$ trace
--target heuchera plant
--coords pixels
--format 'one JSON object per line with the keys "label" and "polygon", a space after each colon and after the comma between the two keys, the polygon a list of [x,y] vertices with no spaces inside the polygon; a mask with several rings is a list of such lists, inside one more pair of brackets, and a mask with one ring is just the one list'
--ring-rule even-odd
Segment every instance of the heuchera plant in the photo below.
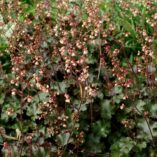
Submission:
{"label": "heuchera plant", "polygon": [[156,45],[157,39],[157,2],[148,0],[116,0],[25,0],[1,0],[0,5],[0,30],[1,34],[0,41],[0,106],[1,104],[0,134],[1,150],[2,156],[15,157],[52,157],[57,157],[62,156],[66,157],[89,156],[113,156],[111,157],[148,156],[153,157],[157,153],[155,149],[157,145],[157,116],[157,92],[156,65],[157,59],[156,55],[157,49]]}

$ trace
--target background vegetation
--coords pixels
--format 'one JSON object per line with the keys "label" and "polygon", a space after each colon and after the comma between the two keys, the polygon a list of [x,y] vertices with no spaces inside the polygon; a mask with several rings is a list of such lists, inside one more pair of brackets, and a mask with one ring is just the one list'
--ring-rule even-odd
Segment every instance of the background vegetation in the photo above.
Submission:
{"label": "background vegetation", "polygon": [[157,0],[42,0],[0,0],[0,7],[0,111],[1,115],[0,122],[0,138],[1,156],[10,157],[85,157],[96,156],[127,157],[131,156],[140,157],[156,157],[157,151],[157,77],[156,73],[157,55]]}

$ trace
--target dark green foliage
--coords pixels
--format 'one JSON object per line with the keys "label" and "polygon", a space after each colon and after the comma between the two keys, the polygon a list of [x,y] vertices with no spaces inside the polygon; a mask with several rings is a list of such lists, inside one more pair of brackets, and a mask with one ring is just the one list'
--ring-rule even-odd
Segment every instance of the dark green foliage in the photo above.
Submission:
{"label": "dark green foliage", "polygon": [[156,69],[157,60],[156,53],[157,31],[156,24],[157,14],[156,9],[157,5],[155,1],[146,0],[145,2],[139,1],[100,0],[96,1],[80,0],[75,1],[67,0],[60,1],[50,0],[22,0],[16,3],[12,0],[4,0],[1,5],[0,12],[0,120],[0,142],[1,156],[8,157],[89,157],[109,157],[129,157],[133,156],[138,157],[156,157],[157,137],[157,82]]}

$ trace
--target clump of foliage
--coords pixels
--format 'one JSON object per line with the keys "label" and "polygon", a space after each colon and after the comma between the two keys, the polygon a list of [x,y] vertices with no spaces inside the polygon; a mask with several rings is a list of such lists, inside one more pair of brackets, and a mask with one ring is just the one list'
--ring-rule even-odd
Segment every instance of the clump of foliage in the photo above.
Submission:
{"label": "clump of foliage", "polygon": [[1,105],[0,132],[1,151],[2,155],[10,157],[39,157],[62,156],[67,157],[86,156],[111,156],[115,157],[144,156],[155,156],[157,143],[157,95],[157,78],[156,74],[157,54],[157,49],[156,45],[157,39],[157,2],[148,0],[124,0],[55,0],[22,0],[18,1],[8,0],[1,0],[0,5],[0,30],[1,34],[0,41],[0,105]]}

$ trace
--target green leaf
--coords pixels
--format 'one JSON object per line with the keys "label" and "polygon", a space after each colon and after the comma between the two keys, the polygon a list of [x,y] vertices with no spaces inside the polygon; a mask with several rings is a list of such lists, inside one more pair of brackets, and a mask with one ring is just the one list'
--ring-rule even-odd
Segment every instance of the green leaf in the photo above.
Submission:
{"label": "green leaf", "polygon": [[94,132],[96,136],[101,137],[107,137],[107,136],[110,132],[110,122],[108,121],[109,122],[105,121],[100,121],[100,120],[96,122],[95,122],[92,127],[93,131]]}
{"label": "green leaf", "polygon": [[137,103],[136,107],[137,107],[140,112],[143,112],[144,110],[144,106],[147,104],[142,100],[138,100]]}
{"label": "green leaf", "polygon": [[5,50],[8,46],[5,39],[3,38],[5,37],[0,37],[0,51],[1,49],[0,53],[4,51],[2,50]]}
{"label": "green leaf", "polygon": [[2,105],[4,103],[5,95],[6,94],[2,93],[0,95],[0,105]]}
{"label": "green leaf", "polygon": [[111,105],[110,100],[103,100],[101,103],[101,117],[103,118],[110,119],[112,115],[112,109]]}
{"label": "green leaf", "polygon": [[4,29],[3,27],[5,33],[4,36],[6,38],[12,37],[11,36],[12,34],[14,29],[16,26],[16,24],[14,23],[10,23],[6,25],[5,25]]}
{"label": "green leaf", "polygon": [[147,147],[147,145],[146,141],[142,141],[142,142],[136,144],[136,146],[140,151],[145,148]]}
{"label": "green leaf", "polygon": [[67,133],[62,133],[58,135],[58,139],[61,145],[64,146],[68,144],[70,142],[71,142],[69,138],[70,138],[70,133],[69,132]]}
{"label": "green leaf", "polygon": [[32,121],[33,120],[37,119],[38,114],[42,113],[41,112],[37,104],[33,103],[33,104],[30,105],[32,106],[27,106],[27,115],[31,117]]}
{"label": "green leaf", "polygon": [[46,92],[41,92],[39,93],[33,97],[33,102],[37,102],[38,103],[39,102],[47,99],[49,94]]}
{"label": "green leaf", "polygon": [[[151,123],[150,122],[148,127],[148,125],[146,121],[147,120],[142,119],[140,120],[139,121],[137,125],[140,130],[141,128],[141,132],[139,129],[140,133],[138,137],[139,138],[143,138],[147,139],[152,140],[152,138],[151,134],[152,131],[153,136],[156,137],[157,137],[157,122]],[[152,130],[151,131],[150,133],[150,129]],[[150,128],[149,130],[149,126]],[[146,137],[143,137],[144,136]]]}
{"label": "green leaf", "polygon": [[93,54],[89,54],[87,60],[87,61],[88,64],[92,64],[97,63],[97,59]]}
{"label": "green leaf", "polygon": [[111,149],[111,156],[114,157],[124,157],[128,155],[131,150],[132,150],[136,143],[137,142],[133,141],[130,137],[124,137],[122,138],[118,141],[117,141],[112,145],[110,149]]}

